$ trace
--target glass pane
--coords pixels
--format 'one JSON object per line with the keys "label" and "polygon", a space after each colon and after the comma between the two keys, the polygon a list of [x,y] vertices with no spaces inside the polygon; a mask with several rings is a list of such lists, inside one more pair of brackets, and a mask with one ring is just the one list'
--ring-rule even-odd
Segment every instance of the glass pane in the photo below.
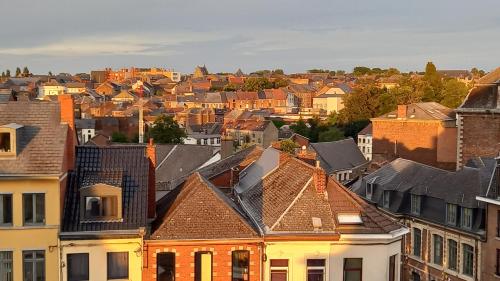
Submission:
{"label": "glass pane", "polygon": [[324,273],[323,269],[308,269],[307,277],[307,281],[324,281]]}
{"label": "glass pane", "polygon": [[33,281],[34,274],[33,269],[33,265],[34,265],[32,261],[29,261],[25,260],[23,264],[23,281]]}
{"label": "glass pane", "polygon": [[344,275],[344,281],[361,281],[361,272],[359,271],[346,271]]}
{"label": "glass pane", "polygon": [[285,270],[271,270],[271,281],[287,281],[287,271]]}
{"label": "glass pane", "polygon": [[11,224],[12,222],[12,195],[8,194],[4,195],[0,195],[0,224]]}
{"label": "glass pane", "polygon": [[35,195],[36,201],[36,223],[44,223],[45,221],[45,194],[37,194]]}
{"label": "glass pane", "polygon": [[175,279],[175,253],[158,253],[157,258],[157,281],[174,281]]}
{"label": "glass pane", "polygon": [[37,261],[36,264],[36,281],[44,281],[45,279],[45,264],[43,260],[41,261]]}
{"label": "glass pane", "polygon": [[8,251],[4,251],[6,252],[0,252],[0,280],[11,281],[13,280],[12,275],[12,252]]}
{"label": "glass pane", "polygon": [[128,252],[114,252],[112,253],[107,253],[107,267],[108,279],[127,279],[128,277]]}
{"label": "glass pane", "polygon": [[23,204],[24,222],[27,223],[33,223],[33,198],[32,194],[23,194]]}
{"label": "glass pane", "polygon": [[67,265],[68,277],[68,281],[78,281],[89,280],[89,261],[88,254],[84,253],[79,254],[67,254]]}
{"label": "glass pane", "polygon": [[270,262],[271,267],[288,267],[288,259],[272,259]]}
{"label": "glass pane", "polygon": [[325,266],[325,259],[308,259],[307,262],[307,266]]}
{"label": "glass pane", "polygon": [[244,281],[249,280],[249,258],[250,254],[249,251],[233,251],[232,254],[232,280],[235,281]]}
{"label": "glass pane", "polygon": [[346,258],[344,261],[344,269],[350,270],[348,269],[361,269],[362,267],[362,259],[360,258]]}

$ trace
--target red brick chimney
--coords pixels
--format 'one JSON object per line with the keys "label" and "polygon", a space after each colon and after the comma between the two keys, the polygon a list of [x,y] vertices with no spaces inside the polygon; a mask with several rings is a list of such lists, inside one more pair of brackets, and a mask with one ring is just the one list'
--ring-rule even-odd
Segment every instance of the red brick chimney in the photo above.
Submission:
{"label": "red brick chimney", "polygon": [[314,151],[310,150],[308,150],[304,145],[297,154],[297,158],[309,164],[310,165],[316,165],[316,159],[317,155]]}
{"label": "red brick chimney", "polygon": [[406,118],[407,114],[407,105],[398,105],[397,112],[397,118]]}
{"label": "red brick chimney", "polygon": [[326,173],[320,166],[319,161],[316,161],[316,166],[314,169],[313,180],[315,188],[318,194],[324,194],[326,189],[327,179]]}
{"label": "red brick chimney", "polygon": [[148,186],[148,219],[154,219],[156,215],[156,187],[155,172],[157,163],[156,162],[156,145],[151,137],[148,144],[146,148],[146,153],[149,160]]}
{"label": "red brick chimney", "polygon": [[233,187],[239,183],[239,178],[240,170],[238,166],[231,168],[231,175],[230,182],[230,186]]}
{"label": "red brick chimney", "polygon": [[74,110],[74,106],[73,99],[71,95],[64,94],[58,96],[58,101],[60,105],[60,113],[61,123],[65,123],[68,124],[67,144],[66,148],[65,157],[66,169],[73,169],[75,160],[75,147],[77,144],[77,140],[75,126]]}

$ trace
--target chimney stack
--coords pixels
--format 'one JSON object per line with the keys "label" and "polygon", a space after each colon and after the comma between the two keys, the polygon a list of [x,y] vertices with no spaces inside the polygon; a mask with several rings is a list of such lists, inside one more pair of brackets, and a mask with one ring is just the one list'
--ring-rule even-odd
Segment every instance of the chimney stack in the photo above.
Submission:
{"label": "chimney stack", "polygon": [[327,179],[326,173],[320,166],[319,161],[316,161],[316,166],[314,170],[313,179],[314,185],[317,193],[323,195],[321,194],[325,194]]}
{"label": "chimney stack", "polygon": [[239,178],[240,170],[238,166],[231,168],[231,174],[230,183],[231,189],[239,183]]}
{"label": "chimney stack", "polygon": [[234,144],[233,139],[231,136],[227,135],[222,135],[221,138],[221,159],[227,158],[228,157],[232,155],[234,151]]}
{"label": "chimney stack", "polygon": [[146,147],[146,154],[149,160],[148,186],[148,219],[154,219],[156,215],[156,182],[155,178],[156,164],[157,166],[156,159],[156,145],[151,137],[147,146]]}
{"label": "chimney stack", "polygon": [[75,160],[75,147],[78,143],[76,135],[75,125],[74,110],[74,105],[72,96],[67,94],[63,94],[58,96],[58,101],[60,105],[60,114],[61,122],[67,124],[68,126],[67,141],[67,145],[65,155],[66,166],[68,170],[73,169]]}
{"label": "chimney stack", "polygon": [[316,165],[316,158],[317,156],[315,152],[306,148],[306,146],[302,146],[301,150],[298,152],[297,157],[299,159],[313,166]]}
{"label": "chimney stack", "polygon": [[397,112],[397,118],[406,118],[407,114],[407,105],[398,105]]}

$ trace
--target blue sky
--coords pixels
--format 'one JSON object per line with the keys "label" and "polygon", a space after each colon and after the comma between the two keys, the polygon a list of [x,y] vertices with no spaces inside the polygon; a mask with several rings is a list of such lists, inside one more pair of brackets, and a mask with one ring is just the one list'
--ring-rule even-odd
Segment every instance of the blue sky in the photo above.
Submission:
{"label": "blue sky", "polygon": [[500,0],[471,1],[452,0],[362,0],[341,1],[333,0],[253,0],[249,1],[235,0],[88,0],[84,1],[62,0],[0,0],[0,11],[4,11],[0,17],[0,71],[26,65],[35,73],[83,72],[106,67],[152,66],[172,68],[182,72],[192,72],[196,64],[205,64],[210,72],[233,71],[240,67],[245,73],[261,69],[283,68],[287,73],[304,71],[313,68],[320,68],[349,70],[358,65],[374,67],[396,67],[406,71],[423,69],[427,61],[433,61],[439,69],[469,69],[475,66],[487,70],[500,66]]}

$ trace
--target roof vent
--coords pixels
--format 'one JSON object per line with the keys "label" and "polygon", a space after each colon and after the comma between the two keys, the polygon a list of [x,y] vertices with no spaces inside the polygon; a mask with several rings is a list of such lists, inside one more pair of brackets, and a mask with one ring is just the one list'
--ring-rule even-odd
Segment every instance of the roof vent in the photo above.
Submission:
{"label": "roof vent", "polygon": [[315,232],[318,232],[322,230],[322,222],[321,218],[316,217],[312,217],[312,221],[313,227]]}
{"label": "roof vent", "polygon": [[340,213],[338,214],[337,215],[337,219],[340,225],[341,224],[362,224],[363,222],[360,214],[358,213]]}

